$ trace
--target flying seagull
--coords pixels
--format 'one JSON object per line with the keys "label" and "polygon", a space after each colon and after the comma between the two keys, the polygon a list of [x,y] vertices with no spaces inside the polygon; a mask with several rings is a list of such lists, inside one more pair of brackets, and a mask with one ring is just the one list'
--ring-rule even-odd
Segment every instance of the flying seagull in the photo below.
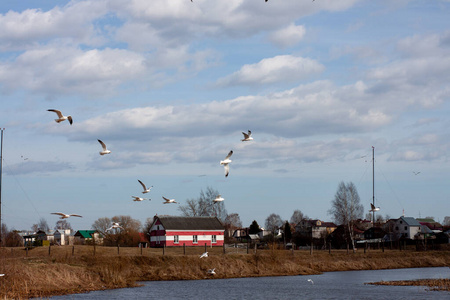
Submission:
{"label": "flying seagull", "polygon": [[144,190],[142,193],[144,194],[150,192],[150,191],[153,186],[152,186],[148,188],[147,188],[143,182],[139,180],[138,181],[142,186]]}
{"label": "flying seagull", "polygon": [[233,153],[232,149],[228,154],[224,160],[220,161],[220,164],[224,166],[225,173],[225,177],[227,177],[229,173],[229,163],[233,162],[229,159]]}
{"label": "flying seagull", "polygon": [[101,145],[103,149],[103,150],[98,153],[101,155],[110,154],[111,152],[111,151],[107,149],[106,145],[100,140],[98,138],[98,141]]}
{"label": "flying seagull", "polygon": [[213,269],[209,269],[207,273],[210,275],[215,275],[216,274],[215,269],[214,267]]}
{"label": "flying seagull", "polygon": [[254,139],[251,137],[251,132],[252,131],[248,130],[248,133],[242,132],[243,136],[244,134],[244,139],[240,140],[243,141],[250,141]]}
{"label": "flying seagull", "polygon": [[208,252],[204,252],[201,256],[200,254],[200,258],[208,257]]}
{"label": "flying seagull", "polygon": [[414,175],[417,175],[421,173],[420,171],[418,172],[413,171]]}
{"label": "flying seagull", "polygon": [[66,219],[72,216],[73,217],[82,217],[81,215],[75,214],[66,214],[59,212],[55,213],[50,213],[52,214],[61,216],[60,219]]}
{"label": "flying seagull", "polygon": [[119,228],[123,230],[125,229],[117,222],[113,222],[111,226],[111,228],[110,226],[107,230],[106,228],[106,231],[112,231],[110,230],[115,229]]}
{"label": "flying seagull", "polygon": [[312,284],[314,284],[313,280],[311,279],[306,280]]}
{"label": "flying seagull", "polygon": [[58,115],[58,119],[55,119],[56,122],[59,123],[63,121],[68,120],[71,126],[73,122],[73,121],[71,116],[64,116],[61,112],[61,111],[54,109],[48,109],[48,111],[53,112],[54,112]]}
{"label": "flying seagull", "polygon": [[369,211],[372,212],[378,211],[381,209],[378,207],[376,207],[371,203],[370,202],[371,208]]}
{"label": "flying seagull", "polygon": [[161,197],[166,201],[164,202],[163,203],[163,204],[178,203],[174,200],[176,199],[169,199],[163,196]]}
{"label": "flying seagull", "polygon": [[139,201],[150,200],[152,199],[143,198],[135,196],[130,196],[135,199],[132,200],[135,201]]}
{"label": "flying seagull", "polygon": [[224,198],[221,197],[221,195],[217,195],[215,199],[212,201],[215,203],[224,201]]}

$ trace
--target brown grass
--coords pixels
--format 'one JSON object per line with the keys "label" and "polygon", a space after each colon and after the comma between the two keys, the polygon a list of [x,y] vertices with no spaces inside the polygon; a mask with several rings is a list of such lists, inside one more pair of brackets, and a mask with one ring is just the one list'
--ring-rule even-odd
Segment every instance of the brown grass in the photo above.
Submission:
{"label": "brown grass", "polygon": [[0,273],[7,274],[0,278],[0,297],[10,299],[30,298],[115,288],[136,286],[136,281],[155,280],[179,280],[212,278],[206,274],[208,269],[215,268],[217,273],[213,278],[226,278],[317,274],[332,271],[390,269],[397,268],[450,266],[450,250],[422,252],[390,250],[372,250],[366,253],[359,250],[355,253],[335,250],[330,254],[326,251],[315,251],[311,256],[309,251],[259,250],[255,254],[254,250],[238,249],[227,249],[225,256],[221,247],[208,248],[209,257],[200,259],[199,255],[205,251],[203,247],[186,248],[186,256],[183,252],[183,248],[167,248],[164,256],[162,249],[142,249],[142,256],[139,248],[119,248],[120,254],[115,247],[96,247],[94,256],[93,246],[73,246],[51,247],[49,255],[49,247],[38,247],[28,251],[28,257],[24,248],[0,248]]}
{"label": "brown grass", "polygon": [[443,291],[450,291],[450,279],[420,279],[418,280],[396,281],[385,281],[370,283],[368,284],[378,285],[401,286],[426,286],[430,288],[430,290]]}

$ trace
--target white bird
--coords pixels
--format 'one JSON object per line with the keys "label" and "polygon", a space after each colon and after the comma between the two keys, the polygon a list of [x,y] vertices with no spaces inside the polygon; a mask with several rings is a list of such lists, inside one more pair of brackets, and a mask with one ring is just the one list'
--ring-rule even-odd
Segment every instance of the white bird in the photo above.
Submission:
{"label": "white bird", "polygon": [[230,163],[233,161],[229,159],[233,153],[232,149],[228,154],[224,160],[220,161],[220,164],[224,166],[225,172],[225,177],[227,177],[229,173],[229,163]]}
{"label": "white bird", "polygon": [[378,211],[381,209],[378,207],[376,207],[371,203],[370,202],[371,208],[369,211],[372,212]]}
{"label": "white bird", "polygon": [[215,203],[224,201],[224,198],[221,197],[221,195],[217,195],[215,199],[212,201]]}
{"label": "white bird", "polygon": [[166,201],[164,202],[163,203],[163,204],[178,203],[174,200],[176,199],[169,199],[163,196],[161,197]]}
{"label": "white bird", "polygon": [[56,122],[59,123],[63,121],[68,120],[71,126],[73,122],[73,121],[71,116],[64,116],[61,112],[61,111],[54,109],[48,109],[48,111],[53,112],[54,112],[58,115],[58,119],[55,119]]}
{"label": "white bird", "polygon": [[98,141],[101,145],[103,149],[103,150],[99,152],[101,156],[102,155],[109,154],[111,153],[111,151],[107,149],[106,145],[100,140],[98,138]]}
{"label": "white bird", "polygon": [[203,253],[201,256],[200,254],[200,258],[208,257],[208,252]]}
{"label": "white bird", "polygon": [[0,274],[0,277],[5,276],[5,274]]}
{"label": "white bird", "polygon": [[143,198],[135,196],[130,196],[135,199],[132,200],[135,201],[139,201],[150,200],[152,199]]}
{"label": "white bird", "polygon": [[251,132],[249,129],[247,134],[244,132],[241,133],[244,135],[244,139],[240,140],[243,141],[250,141],[254,139],[251,137]]}
{"label": "white bird", "polygon": [[314,283],[312,279],[308,279],[307,281],[312,283],[310,284],[314,284]]}
{"label": "white bird", "polygon": [[150,191],[153,186],[152,186],[148,188],[147,188],[143,182],[139,180],[138,181],[142,186],[144,190],[142,193],[144,194],[150,192]]}
{"label": "white bird", "polygon": [[125,229],[117,222],[113,222],[115,223],[112,223],[111,228],[110,226],[107,230],[106,228],[106,231],[112,231],[110,230],[115,229],[119,228],[123,230]]}
{"label": "white bird", "polygon": [[210,275],[215,275],[216,274],[215,269],[214,267],[213,269],[209,269],[207,273]]}
{"label": "white bird", "polygon": [[61,216],[60,219],[66,219],[72,216],[73,217],[82,217],[81,215],[75,214],[66,214],[59,212],[55,213],[50,213],[52,214]]}

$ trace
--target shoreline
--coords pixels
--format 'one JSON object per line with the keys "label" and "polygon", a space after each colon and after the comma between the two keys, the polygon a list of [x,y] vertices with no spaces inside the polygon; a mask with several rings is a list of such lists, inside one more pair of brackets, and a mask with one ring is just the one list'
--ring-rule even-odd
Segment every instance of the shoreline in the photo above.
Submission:
{"label": "shoreline", "polygon": [[[310,275],[336,271],[367,270],[431,267],[450,267],[450,250],[416,252],[411,250],[402,251],[396,250],[371,250],[366,253],[359,250],[355,253],[339,250],[328,251],[318,250],[310,254],[309,250],[256,250],[252,250],[247,254],[247,249],[234,249],[224,254],[222,248],[208,248],[209,258],[198,258],[205,248],[199,247],[186,249],[186,255],[182,249],[166,248],[163,256],[163,249],[144,248],[142,254],[138,248],[97,247],[94,251],[92,246],[63,246],[59,247],[41,247],[30,250],[25,257],[23,248],[1,249],[0,272],[5,274],[0,281],[0,295],[4,298],[26,299],[36,297],[43,297],[138,286],[138,281],[190,280],[253,277]],[[207,270],[216,268],[216,276],[207,275]]]}

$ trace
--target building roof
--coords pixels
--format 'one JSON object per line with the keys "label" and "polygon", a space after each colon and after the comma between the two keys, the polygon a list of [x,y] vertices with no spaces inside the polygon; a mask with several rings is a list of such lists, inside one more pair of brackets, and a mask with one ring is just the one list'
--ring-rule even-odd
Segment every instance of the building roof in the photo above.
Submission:
{"label": "building roof", "polygon": [[415,218],[411,217],[403,217],[399,218],[401,219],[410,226],[418,226],[420,227],[421,225]]}
{"label": "building roof", "polygon": [[217,217],[193,217],[171,216],[156,216],[155,221],[158,219],[166,230],[224,230],[224,227]]}
{"label": "building roof", "polygon": [[82,236],[84,238],[92,238],[92,234],[93,234],[97,231],[95,230],[78,230],[75,234],[75,236]]}

